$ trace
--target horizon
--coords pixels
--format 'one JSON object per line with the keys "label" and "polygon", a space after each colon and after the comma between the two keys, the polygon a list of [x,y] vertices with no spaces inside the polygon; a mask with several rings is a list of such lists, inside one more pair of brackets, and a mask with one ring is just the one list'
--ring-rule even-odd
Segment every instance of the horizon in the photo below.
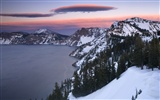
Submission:
{"label": "horizon", "polygon": [[83,27],[86,28],[93,27],[108,28],[116,21],[124,20],[130,18],[134,17],[138,17],[149,20],[158,21],[159,21],[159,1],[157,0],[143,0],[139,1],[137,0],[133,1],[125,0],[117,0],[109,1],[111,0],[103,1],[105,0],[98,1],[94,0],[84,1],[71,1],[73,0],[67,1],[53,1],[49,0],[45,1],[41,0],[32,0],[34,1],[28,0],[30,1],[20,0],[13,1],[7,0],[1,0],[1,14],[0,12],[1,20],[1,32],[15,32],[19,31],[26,32],[33,32],[38,29],[47,29],[60,33],[60,34],[69,35],[73,34],[75,31]]}

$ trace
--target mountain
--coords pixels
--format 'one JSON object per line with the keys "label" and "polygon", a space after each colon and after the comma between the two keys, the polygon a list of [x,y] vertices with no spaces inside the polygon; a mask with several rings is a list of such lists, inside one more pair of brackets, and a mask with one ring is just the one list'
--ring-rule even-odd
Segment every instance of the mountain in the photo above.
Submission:
{"label": "mountain", "polygon": [[92,41],[94,39],[100,36],[106,29],[105,29],[94,27],[90,28],[82,28],[78,30],[72,35],[67,39],[67,44],[70,46],[82,46],[82,45]]}
{"label": "mountain", "polygon": [[90,59],[91,62],[93,58],[94,59],[96,58],[96,54],[99,52],[104,51],[102,50],[106,49],[107,42],[105,41],[108,41],[108,38],[106,38],[106,31],[102,31],[102,32],[98,37],[93,39],[92,41],[85,44],[79,47],[70,54],[70,56],[72,56],[80,59],[76,64],[75,62],[75,66],[79,67],[84,63],[86,63],[83,61],[87,61],[84,59]]}
{"label": "mountain", "polygon": [[[39,29],[34,32],[36,34],[52,34],[53,32],[53,31],[46,29]],[[55,32],[54,31],[54,33],[55,33]]]}
{"label": "mountain", "polygon": [[[77,48],[69,55],[80,59],[72,65],[78,68],[69,82],[71,87],[68,91],[69,95],[68,98],[72,100],[76,98],[81,99],[102,99],[119,99],[122,97],[129,99],[136,100],[137,96],[141,99],[146,98],[159,98],[157,93],[153,91],[158,91],[157,85],[152,82],[152,80],[157,82],[160,80],[156,80],[155,76],[152,77],[151,81],[147,81],[143,82],[145,79],[151,75],[143,74],[143,71],[138,71],[134,67],[132,71],[132,66],[136,66],[140,69],[150,69],[154,70],[154,68],[160,68],[159,62],[160,48],[159,49],[160,43],[160,22],[148,20],[136,17],[131,18],[121,21],[117,21],[112,24],[110,28],[104,31],[91,41],[77,47]],[[123,74],[128,68],[127,74]],[[155,72],[147,72],[152,74]],[[122,91],[124,87],[128,87]],[[130,84],[130,79],[133,79]],[[159,70],[156,75],[157,78]],[[64,87],[66,84],[64,82]],[[149,83],[151,85],[148,87]],[[142,91],[142,96],[140,93]],[[138,95],[138,91],[139,93],[140,95]],[[156,93],[156,95],[152,95]]]}
{"label": "mountain", "polygon": [[156,32],[160,30],[160,22],[156,21],[153,21],[140,18],[136,17],[132,17],[134,18],[130,18],[123,21],[117,21],[112,24],[110,29],[108,33],[111,34],[122,36],[130,36],[136,34],[134,33],[138,33],[138,34],[147,36],[151,35],[155,35],[158,33]]}
{"label": "mountain", "polygon": [[73,66],[80,67],[88,61],[90,62],[97,58],[97,54],[107,49],[112,47],[119,42],[123,42],[124,38],[128,36],[134,36],[137,34],[139,34],[141,37],[143,41],[151,41],[153,37],[154,36],[160,38],[160,22],[148,20],[136,17],[132,18],[130,18],[123,21],[117,21],[112,24],[110,28],[105,30],[106,31],[101,31],[101,35],[100,33],[96,38],[95,37],[92,41],[88,42],[87,43],[80,46],[69,55],[80,59]]}
{"label": "mountain", "polygon": [[0,36],[0,43],[3,44],[48,44],[61,45],[65,45],[65,42],[64,42],[67,37],[68,39],[68,36],[59,34],[60,33],[57,33],[47,29],[40,29],[36,30],[36,31],[32,33],[17,32],[5,33],[7,32],[2,32]]}
{"label": "mountain", "polygon": [[160,98],[159,91],[159,85],[160,81],[159,76],[160,70],[156,69],[154,69],[154,71],[149,70],[151,69],[146,69],[142,70],[134,66],[125,71],[118,80],[116,79],[115,79],[108,84],[102,88],[86,96],[82,97],[76,98],[70,93],[68,97],[69,100],[92,100],[90,99],[97,100],[105,100],[120,99],[130,100],[134,97],[135,98],[137,92],[137,98],[136,100],[148,99],[153,100],[157,100]]}

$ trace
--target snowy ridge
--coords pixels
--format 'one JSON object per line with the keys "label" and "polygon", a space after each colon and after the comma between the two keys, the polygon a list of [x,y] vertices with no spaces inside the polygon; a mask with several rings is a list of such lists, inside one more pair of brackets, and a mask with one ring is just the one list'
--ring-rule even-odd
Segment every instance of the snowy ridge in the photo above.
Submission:
{"label": "snowy ridge", "polygon": [[147,69],[141,70],[141,69],[134,66],[125,71],[118,80],[116,79],[115,79],[107,85],[100,89],[86,96],[82,97],[76,98],[70,93],[68,97],[69,99],[70,100],[109,100],[113,99],[124,100],[124,99],[131,100],[133,95],[134,97],[136,93],[136,90],[139,91],[141,90],[142,91],[138,96],[136,100],[148,99],[151,100],[159,100],[160,96],[160,90],[157,88],[159,88],[160,78],[160,70],[156,69],[153,70],[155,71],[151,71],[151,69]]}
{"label": "snowy ridge", "polygon": [[0,39],[0,44],[11,44],[11,41],[8,39]]}
{"label": "snowy ridge", "polygon": [[52,34],[56,35],[60,33],[58,33],[48,29],[39,29],[37,30],[32,34]]}
{"label": "snowy ridge", "polygon": [[34,32],[39,34],[42,33],[49,33],[47,31],[49,30],[46,29],[39,29]]}
{"label": "snowy ridge", "polygon": [[[0,44],[12,44],[12,42],[16,42],[16,40],[16,39],[21,38],[23,38],[23,33],[24,35],[27,33],[19,32],[14,32],[10,33],[0,33],[1,34],[0,37]],[[14,43],[16,44],[18,43]]]}
{"label": "snowy ridge", "polygon": [[109,34],[113,34],[123,36],[130,36],[135,34],[136,33],[137,33],[141,35],[156,35],[156,32],[159,31],[160,31],[160,22],[153,21],[142,19],[143,18],[133,17],[135,18],[130,18],[123,21],[116,22],[113,24],[112,25],[108,32]]}
{"label": "snowy ridge", "polygon": [[69,36],[58,34],[60,33],[57,33],[47,29],[40,29],[36,31],[33,33],[28,34],[30,33],[17,32],[13,32],[9,33],[2,32],[0,36],[0,43],[3,44],[47,44],[62,45],[66,45],[66,40],[68,37]]}
{"label": "snowy ridge", "polygon": [[82,45],[92,41],[93,39],[97,38],[100,34],[104,32],[104,30],[105,30],[107,29],[95,28],[80,28],[82,29],[78,30],[72,35],[68,38],[67,43],[68,45],[73,46],[82,46]]}
{"label": "snowy ridge", "polygon": [[81,58],[83,59],[81,59],[75,63],[76,68],[77,67],[81,67],[84,63],[85,64],[86,61],[90,61],[89,62],[94,60],[94,59],[98,57],[96,57],[97,53],[99,53],[107,48],[107,46],[106,48],[107,44],[108,38],[106,38],[107,36],[104,30],[104,34],[103,32],[99,37],[96,38],[92,41],[84,45],[79,48],[77,48],[74,52],[69,55],[74,56]]}

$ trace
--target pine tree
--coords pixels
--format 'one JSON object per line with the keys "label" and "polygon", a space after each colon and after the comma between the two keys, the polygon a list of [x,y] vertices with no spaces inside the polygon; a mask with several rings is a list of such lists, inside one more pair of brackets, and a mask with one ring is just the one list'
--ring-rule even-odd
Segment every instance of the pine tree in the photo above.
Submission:
{"label": "pine tree", "polygon": [[117,80],[119,78],[122,73],[126,70],[125,61],[126,63],[125,58],[123,53],[120,57],[120,59],[118,63],[117,76]]}
{"label": "pine tree", "polygon": [[80,79],[77,73],[76,71],[74,74],[74,79],[75,77],[73,85],[74,89],[73,88],[72,92],[75,97],[77,97],[81,96],[81,91],[80,84],[81,86],[80,81]]}
{"label": "pine tree", "polygon": [[132,100],[135,100],[134,97],[135,96],[132,96]]}
{"label": "pine tree", "polygon": [[57,82],[55,84],[54,96],[53,96],[55,100],[63,100],[63,96],[61,92],[60,88]]}
{"label": "pine tree", "polygon": [[159,40],[157,38],[153,38],[150,44],[149,49],[149,67],[152,68],[153,71],[153,67],[154,68],[159,66],[159,54],[160,56],[159,47],[160,49],[159,44]]}
{"label": "pine tree", "polygon": [[65,88],[64,93],[64,100],[67,100],[68,94],[67,90]]}
{"label": "pine tree", "polygon": [[116,77],[116,73],[114,65],[112,65],[111,70],[111,81]]}
{"label": "pine tree", "polygon": [[145,46],[143,56],[143,63],[144,65],[148,65],[149,61],[148,62],[149,58],[149,43],[147,42],[146,41]]}
{"label": "pine tree", "polygon": [[134,65],[135,65],[142,68],[143,70],[143,48],[144,44],[140,36],[138,35],[136,38],[135,43],[134,56],[133,60],[134,58]]}

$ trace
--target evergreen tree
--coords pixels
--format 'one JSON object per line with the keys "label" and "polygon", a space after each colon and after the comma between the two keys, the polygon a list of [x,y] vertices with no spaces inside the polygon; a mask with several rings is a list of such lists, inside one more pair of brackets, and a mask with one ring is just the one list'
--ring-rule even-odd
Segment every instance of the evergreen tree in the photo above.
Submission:
{"label": "evergreen tree", "polygon": [[126,70],[125,61],[126,63],[125,59],[124,54],[120,56],[120,59],[118,63],[117,76],[117,80],[119,78],[122,73]]}
{"label": "evergreen tree", "polygon": [[68,94],[67,90],[65,88],[64,93],[64,100],[67,100]]}
{"label": "evergreen tree", "polygon": [[116,77],[116,73],[114,65],[112,65],[111,70],[112,70],[111,73],[111,81]]}
{"label": "evergreen tree", "polygon": [[140,36],[138,35],[136,38],[135,43],[134,56],[133,60],[134,58],[134,65],[135,65],[142,68],[143,70],[143,47],[144,45],[142,40]]}
{"label": "evergreen tree", "polygon": [[55,100],[63,100],[63,96],[61,92],[60,88],[57,82],[56,81],[55,86],[54,94],[53,95],[55,96],[53,96]]}
{"label": "evergreen tree", "polygon": [[159,55],[160,55],[159,48],[160,48],[159,45],[159,40],[157,38],[153,38],[150,44],[149,51],[149,67],[152,68],[153,71],[153,67],[154,68],[159,66],[159,58],[160,60]]}
{"label": "evergreen tree", "polygon": [[76,71],[74,74],[74,79],[75,77],[73,85],[74,89],[73,88],[72,92],[75,97],[77,97],[81,96],[81,90],[80,85],[81,87],[80,79]]}
{"label": "evergreen tree", "polygon": [[147,41],[145,44],[143,56],[143,63],[144,65],[148,65],[149,61],[148,62],[149,58],[149,43]]}
{"label": "evergreen tree", "polygon": [[55,87],[52,93],[52,94],[49,95],[47,99],[48,100],[63,100],[63,96],[60,88],[57,82],[55,83]]}
{"label": "evergreen tree", "polygon": [[54,100],[51,94],[47,97],[47,100]]}

